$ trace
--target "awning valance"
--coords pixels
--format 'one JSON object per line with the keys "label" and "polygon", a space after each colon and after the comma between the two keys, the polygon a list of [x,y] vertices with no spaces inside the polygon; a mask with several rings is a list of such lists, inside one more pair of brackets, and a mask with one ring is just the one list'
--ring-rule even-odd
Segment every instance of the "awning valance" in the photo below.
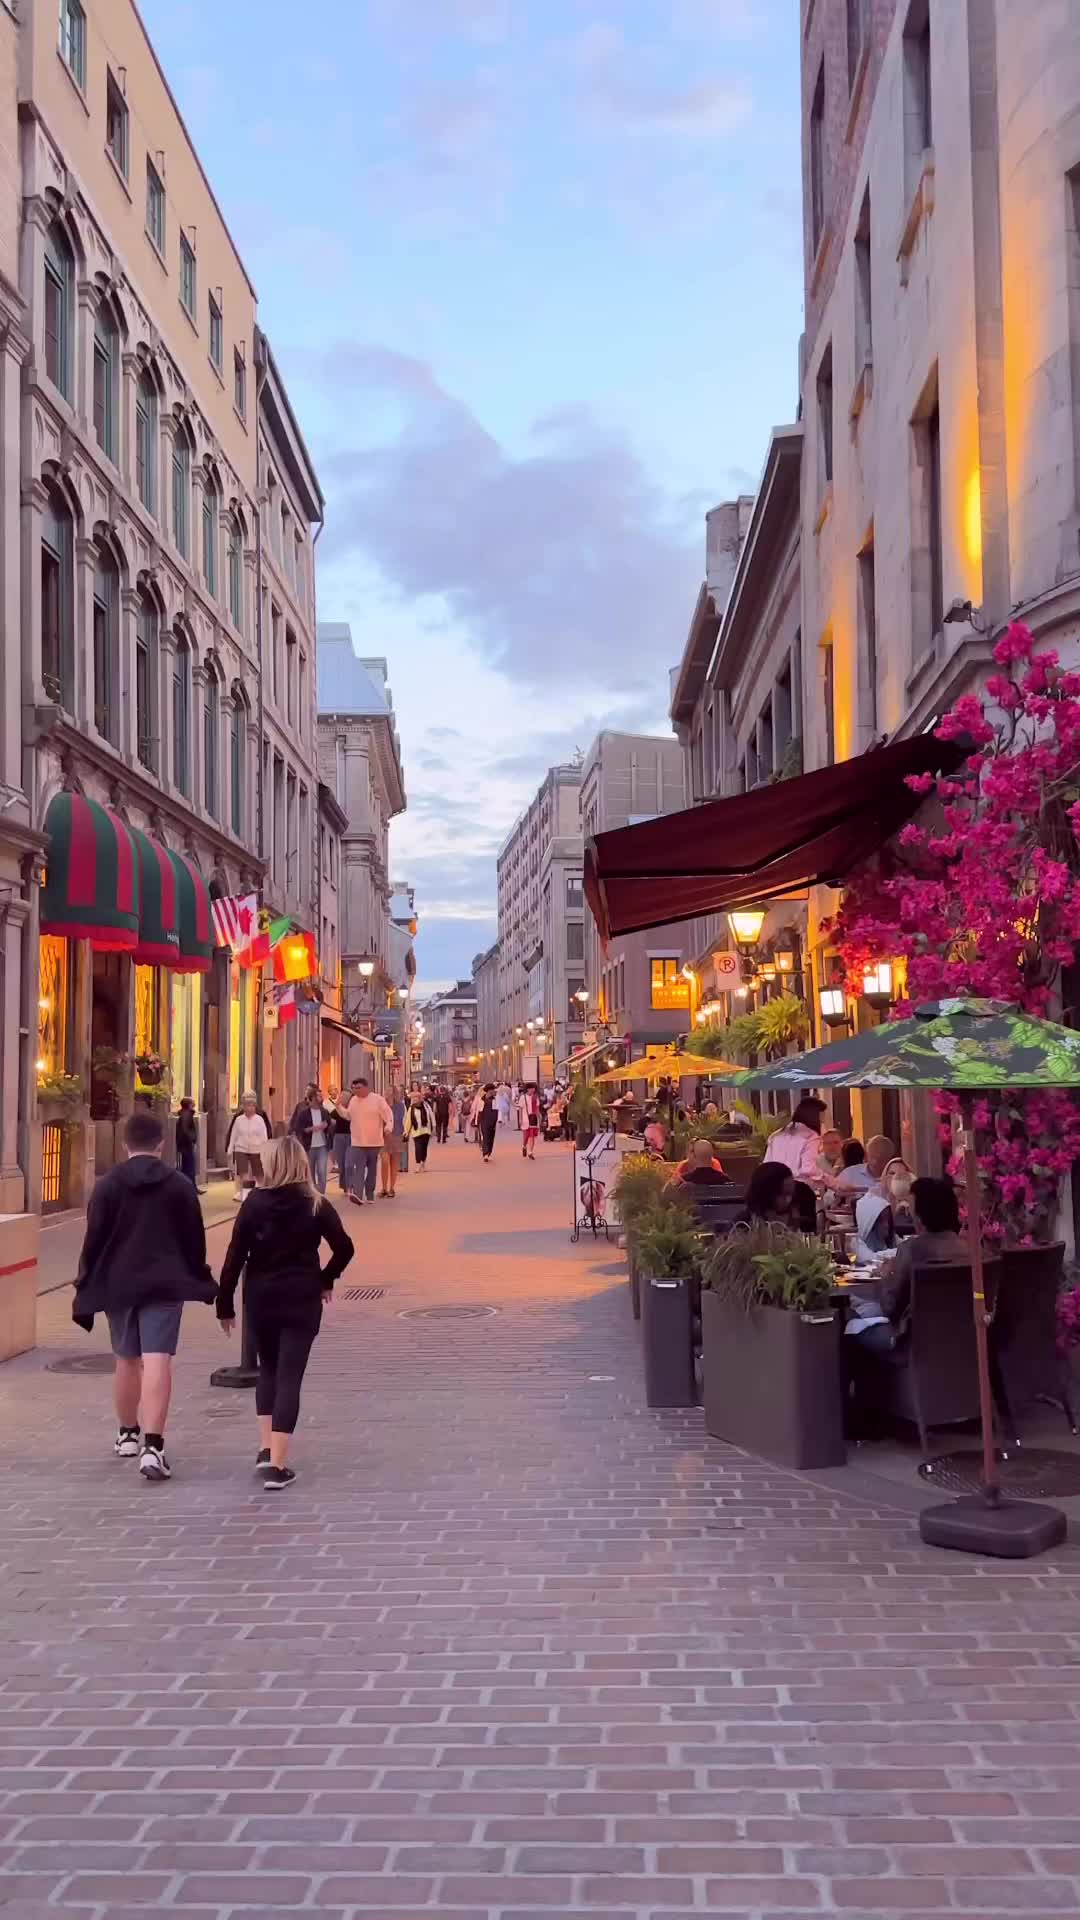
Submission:
{"label": "awning valance", "polygon": [[46,877],[41,906],[40,929],[43,934],[61,938],[87,939],[93,948],[104,951],[131,951],[137,946],[139,934],[139,872],[133,840],[126,823],[114,811],[78,793],[65,791],[53,796],[43,825],[48,844]]}
{"label": "awning valance", "polygon": [[178,967],[179,943],[176,877],[168,849],[136,827],[131,830],[138,865],[140,906],[138,943],[131,956],[139,964]]}
{"label": "awning valance", "polygon": [[208,888],[196,865],[186,854],[170,849],[167,856],[175,874],[179,945],[178,956],[171,964],[177,971],[205,973],[210,970],[214,948]]}
{"label": "awning valance", "polygon": [[926,734],[894,743],[825,768],[740,795],[595,836],[585,843],[584,889],[602,939],[773,899],[814,884],[836,884],[898,831],[921,804],[906,782],[912,775],[947,772],[961,764],[970,749]]}
{"label": "awning valance", "polygon": [[346,1024],[332,1016],[324,1013],[321,1017],[321,1025],[342,1035],[353,1044],[360,1046],[374,1053],[379,1051],[372,1040],[366,1036],[356,1032]]}

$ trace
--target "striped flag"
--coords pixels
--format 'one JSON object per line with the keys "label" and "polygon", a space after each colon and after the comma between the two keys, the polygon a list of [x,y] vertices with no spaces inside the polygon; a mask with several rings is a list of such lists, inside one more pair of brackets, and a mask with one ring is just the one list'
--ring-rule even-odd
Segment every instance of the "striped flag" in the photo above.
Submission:
{"label": "striped flag", "polygon": [[231,947],[233,953],[239,953],[249,946],[258,931],[258,902],[256,893],[243,896],[229,896],[211,901],[211,911],[217,945]]}
{"label": "striped flag", "polygon": [[294,985],[271,982],[267,987],[264,1005],[264,1026],[269,1030],[276,1030],[284,1026],[297,1017],[297,1007],[295,1001],[296,990]]}

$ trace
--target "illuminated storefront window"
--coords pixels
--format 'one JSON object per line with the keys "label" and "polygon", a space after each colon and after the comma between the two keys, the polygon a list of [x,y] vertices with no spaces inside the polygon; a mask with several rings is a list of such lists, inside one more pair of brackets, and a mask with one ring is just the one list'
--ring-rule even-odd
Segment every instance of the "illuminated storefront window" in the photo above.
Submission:
{"label": "illuminated storefront window", "polygon": [[160,969],[151,966],[135,965],[135,1056],[156,1054],[159,1050],[161,1033],[161,986]]}
{"label": "illuminated storefront window", "polygon": [[39,942],[39,995],[37,1068],[38,1076],[67,1071],[69,1012],[69,958],[71,950],[68,940],[49,935],[42,935]]}
{"label": "illuminated storefront window", "polygon": [[257,977],[253,969],[240,967],[234,959],[230,968],[230,1043],[229,1050],[230,1072],[230,1106],[234,1110],[239,1106],[241,1093],[253,1086],[255,1061],[255,1017]]}
{"label": "illuminated storefront window", "polygon": [[185,1097],[191,1098],[197,1107],[201,1106],[202,1000],[202,976],[197,974],[175,974],[171,975],[171,1036],[170,1059],[171,1087],[174,1103]]}

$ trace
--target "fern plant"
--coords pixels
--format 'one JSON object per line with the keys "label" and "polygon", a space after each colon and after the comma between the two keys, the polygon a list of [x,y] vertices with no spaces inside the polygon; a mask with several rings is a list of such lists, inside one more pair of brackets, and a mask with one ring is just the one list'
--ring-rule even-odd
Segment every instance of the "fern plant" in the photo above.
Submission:
{"label": "fern plant", "polygon": [[767,1001],[753,1018],[756,1019],[760,1048],[768,1053],[780,1052],[788,1045],[806,1040],[809,1028],[808,1014],[805,1003],[795,994],[784,994]]}
{"label": "fern plant", "polygon": [[749,1313],[755,1306],[772,1306],[791,1312],[814,1311],[828,1305],[832,1280],[832,1263],[827,1248],[819,1241],[806,1239],[785,1227],[761,1221],[736,1227],[713,1248],[705,1264],[703,1279],[710,1289],[730,1303]]}
{"label": "fern plant", "polygon": [[614,1196],[622,1226],[629,1232],[638,1219],[655,1206],[669,1177],[668,1169],[645,1154],[628,1154],[623,1158],[614,1183]]}
{"label": "fern plant", "polygon": [[684,1202],[676,1198],[662,1199],[639,1217],[633,1229],[633,1248],[638,1269],[653,1278],[685,1278],[700,1270],[703,1245],[702,1229],[695,1215]]}

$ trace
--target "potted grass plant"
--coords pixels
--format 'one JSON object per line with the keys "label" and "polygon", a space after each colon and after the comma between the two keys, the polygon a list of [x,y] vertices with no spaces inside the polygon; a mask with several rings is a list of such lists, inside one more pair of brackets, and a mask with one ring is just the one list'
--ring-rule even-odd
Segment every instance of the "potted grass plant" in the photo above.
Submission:
{"label": "potted grass plant", "polygon": [[737,1228],[711,1249],[705,1264],[701,1299],[706,1427],[711,1435],[797,1470],[845,1464],[839,1318],[831,1304],[832,1263],[825,1245],[779,1226],[760,1223]]}
{"label": "potted grass plant", "polygon": [[577,1075],[575,1080],[568,1104],[568,1117],[575,1130],[576,1143],[579,1150],[586,1149],[606,1121],[607,1110],[601,1097],[592,1084],[585,1080],[584,1075]]}
{"label": "potted grass plant", "polygon": [[641,1310],[637,1260],[636,1229],[638,1223],[660,1199],[670,1175],[670,1169],[645,1154],[627,1154],[622,1160],[614,1185],[614,1196],[624,1234],[627,1254],[631,1302],[634,1319],[639,1319]]}
{"label": "potted grass plant", "polygon": [[649,1406],[681,1407],[698,1405],[695,1365],[695,1329],[700,1311],[701,1260],[704,1237],[695,1214],[680,1195],[667,1188],[638,1216],[632,1232],[642,1318],[646,1399]]}

